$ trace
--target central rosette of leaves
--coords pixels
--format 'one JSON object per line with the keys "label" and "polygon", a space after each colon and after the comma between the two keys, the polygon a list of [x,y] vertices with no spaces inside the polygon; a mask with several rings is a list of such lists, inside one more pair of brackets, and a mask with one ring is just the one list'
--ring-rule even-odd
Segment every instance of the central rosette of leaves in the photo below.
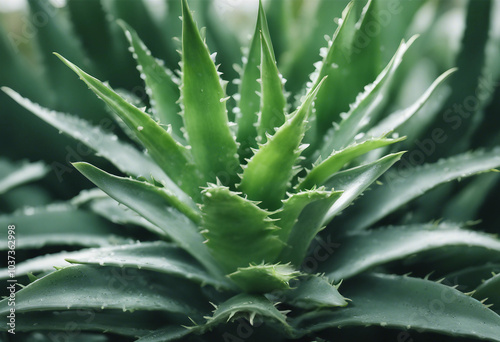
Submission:
{"label": "central rosette of leaves", "polygon": [[[335,305],[347,304],[327,279],[299,273],[299,268],[312,241],[321,228],[363,191],[367,185],[352,186],[345,201],[337,201],[343,193],[332,188],[343,184],[341,180],[331,181],[343,167],[372,150],[392,144],[401,140],[386,138],[404,121],[398,120],[383,121],[366,132],[367,123],[382,110],[394,75],[412,41],[402,42],[395,55],[370,86],[366,87],[336,126],[332,126],[331,94],[333,87],[331,79],[339,79],[339,65],[350,66],[350,55],[330,44],[322,53],[323,61],[319,63],[294,111],[289,111],[282,77],[278,70],[264,11],[261,5],[247,60],[243,65],[234,121],[228,119],[225,85],[203,38],[196,26],[186,1],[182,1],[182,59],[178,76],[164,68],[161,62],[154,58],[133,29],[121,22],[150,96],[151,112],[137,108],[115,92],[106,84],[89,75],[67,60],[59,56],[109,107],[123,123],[127,133],[145,148],[147,153],[130,158],[147,166],[148,175],[143,169],[126,161],[128,174],[134,179],[113,176],[87,163],[75,163],[75,167],[111,197],[122,203],[162,229],[167,236],[201,263],[208,271],[230,287],[237,285],[246,292],[270,292],[277,289],[288,289],[290,280],[302,276],[325,285],[335,295]],[[350,46],[356,35],[357,17],[351,3],[343,12],[342,19],[333,39],[341,46]],[[369,184],[398,160],[401,152],[387,155],[360,168],[351,169],[347,177],[361,176],[366,168],[373,168]],[[433,91],[452,71],[441,76],[406,115],[410,116],[419,109]],[[368,2],[359,22],[364,24],[375,11],[372,2]],[[46,119],[58,123],[51,113]]]}

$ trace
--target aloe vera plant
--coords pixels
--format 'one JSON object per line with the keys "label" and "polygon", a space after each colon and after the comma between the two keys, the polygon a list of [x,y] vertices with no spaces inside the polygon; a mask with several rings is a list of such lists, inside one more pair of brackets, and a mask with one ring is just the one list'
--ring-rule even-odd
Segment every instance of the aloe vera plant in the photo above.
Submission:
{"label": "aloe vera plant", "polygon": [[[426,126],[412,124],[424,109],[431,111],[437,93],[457,70],[449,69],[428,83],[420,95],[402,107],[390,102],[419,39],[414,36],[395,45],[383,44],[386,35],[379,32],[360,47],[359,42],[381,12],[383,1],[353,1],[344,8],[336,28],[329,22],[331,34],[306,84],[291,84],[292,94],[285,91],[288,84],[280,73],[271,32],[274,22],[268,22],[263,5],[259,4],[255,28],[237,83],[236,104],[232,103],[214,55],[210,53],[203,30],[198,30],[187,0],[169,2],[169,13],[182,15],[180,70],[172,70],[153,56],[134,29],[124,21],[118,20],[146,87],[146,108],[133,102],[127,94],[92,76],[72,61],[56,53],[57,57],[89,87],[106,105],[124,133],[118,136],[78,117],[38,105],[9,87],[1,90],[39,118],[83,144],[115,167],[111,173],[82,160],[72,165],[98,187],[78,194],[72,201],[0,215],[1,226],[17,225],[19,251],[40,249],[48,252],[18,263],[16,276],[29,278],[15,296],[16,332],[27,339],[171,341],[175,340],[226,341],[346,340],[396,337],[403,342],[418,338],[474,338],[500,342],[499,275],[490,276],[500,268],[500,239],[464,223],[478,208],[456,220],[434,221],[458,214],[467,198],[483,195],[497,179],[484,174],[481,184],[470,183],[435,217],[427,217],[425,203],[415,207],[419,197],[435,205],[446,196],[449,182],[500,168],[500,147],[464,152],[422,165],[414,165],[415,146],[396,133],[401,130],[414,139]],[[1,330],[9,337],[9,298],[0,301]],[[18,184],[12,176],[1,174],[0,192]],[[286,13],[296,11],[295,2],[282,1],[276,6]],[[340,4],[324,0],[316,5],[319,14]],[[380,47],[394,46],[391,58],[384,58]],[[295,71],[294,57],[288,57],[283,68]],[[33,177],[42,176],[43,170],[25,171]],[[402,144],[411,150],[408,157],[397,147]],[[4,268],[0,274],[6,280],[10,273]],[[339,328],[360,326],[361,330]],[[62,245],[70,250],[53,250]]]}

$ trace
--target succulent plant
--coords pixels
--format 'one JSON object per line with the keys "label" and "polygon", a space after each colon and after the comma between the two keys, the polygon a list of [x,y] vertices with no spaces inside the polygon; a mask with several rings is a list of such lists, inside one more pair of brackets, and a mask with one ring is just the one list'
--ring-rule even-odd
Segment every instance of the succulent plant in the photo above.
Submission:
{"label": "succulent plant", "polygon": [[[237,81],[238,94],[228,95],[214,56],[209,51],[203,30],[198,30],[186,0],[181,0],[182,26],[180,70],[172,71],[152,55],[131,26],[119,20],[146,87],[147,99],[137,99],[128,92],[115,90],[60,55],[56,54],[107,106],[123,133],[119,136],[78,117],[42,107],[7,87],[2,91],[38,117],[78,141],[114,166],[113,174],[83,161],[72,165],[99,188],[84,191],[71,201],[0,216],[1,226],[16,225],[19,249],[66,246],[72,250],[52,252],[17,263],[15,276],[28,275],[31,282],[15,293],[15,331],[30,339],[102,341],[106,339],[148,341],[199,340],[332,340],[375,339],[387,330],[402,342],[435,334],[500,341],[500,306],[498,272],[500,265],[500,242],[495,235],[479,231],[463,220],[475,214],[460,216],[465,200],[483,195],[497,179],[484,177],[480,184],[471,183],[446,203],[449,187],[417,204],[417,198],[445,183],[493,170],[500,166],[500,147],[469,151],[422,165],[415,159],[425,152],[442,157],[437,145],[449,136],[437,125],[433,125],[432,98],[456,69],[449,69],[434,80],[412,103],[400,108],[393,99],[394,89],[400,86],[406,57],[417,37],[402,41],[384,67],[381,49],[383,37],[380,32],[366,35],[379,20],[381,1],[357,1],[347,4],[308,81],[303,87],[292,83],[293,94],[285,92],[288,84],[280,73],[263,4],[259,5],[255,29]],[[12,299],[0,301],[1,329],[8,335]],[[396,133],[400,130],[415,138],[423,130],[429,131],[433,140],[406,141]],[[413,124],[423,107],[431,116],[418,118],[425,124]],[[398,149],[398,142],[411,150],[406,158]],[[12,272],[6,267],[0,275],[7,279]],[[426,210],[439,213],[432,221]],[[337,328],[367,327],[359,330]]]}

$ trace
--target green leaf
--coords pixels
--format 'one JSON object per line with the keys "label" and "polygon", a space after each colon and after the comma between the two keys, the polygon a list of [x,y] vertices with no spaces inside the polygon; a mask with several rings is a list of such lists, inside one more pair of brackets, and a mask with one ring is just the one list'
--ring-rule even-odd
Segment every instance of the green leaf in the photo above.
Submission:
{"label": "green leaf", "polygon": [[368,37],[366,31],[373,29],[373,25],[379,25],[375,1],[367,1],[358,21],[358,14],[359,10],[355,8],[360,6],[362,2],[356,1],[349,3],[342,13],[342,17],[332,39],[328,38],[328,47],[320,49],[320,55],[324,59],[315,64],[316,69],[310,76],[311,84],[316,84],[323,76],[328,76],[328,80],[318,94],[318,100],[315,105],[316,113],[316,122],[310,134],[316,135],[316,143],[319,144],[323,141],[323,137],[334,122],[340,121],[341,114],[349,109],[349,104],[355,101],[356,97],[363,89],[366,84],[372,83],[379,71],[379,63],[380,47],[378,33],[370,32]]}
{"label": "green leaf", "polygon": [[396,130],[400,126],[408,120],[423,107],[423,105],[427,102],[438,86],[439,86],[455,72],[458,70],[456,68],[452,68],[441,74],[421,96],[409,107],[395,112],[389,115],[378,123],[367,132],[363,139],[374,137],[378,137]]}
{"label": "green leaf", "polygon": [[461,255],[467,248],[486,249],[490,252],[496,251],[500,254],[500,240],[490,235],[463,229],[454,224],[441,224],[437,226],[428,223],[427,225],[396,226],[365,231],[343,237],[339,248],[335,251],[335,255],[327,260],[321,267],[321,272],[325,272],[328,277],[337,281],[351,277],[376,266],[396,260],[401,260],[418,253],[431,250],[436,254],[448,247],[461,247],[454,252]]}
{"label": "green leaf", "polygon": [[[161,241],[121,245],[118,246],[84,249],[78,251],[50,254],[34,258],[21,262],[16,265],[16,275],[20,276],[30,273],[35,273],[53,271],[55,267],[63,267],[68,266],[72,263],[77,264],[87,264],[99,266],[127,267],[148,270],[166,274],[190,280],[202,284],[209,284],[216,287],[224,287],[228,282],[221,282],[208,274],[195,260],[181,249],[171,244]],[[7,269],[2,269],[0,272],[0,278],[7,278],[8,274]]]}
{"label": "green leaf", "polygon": [[[74,342],[76,337],[82,336],[82,341],[89,342],[94,341],[90,337],[82,334],[82,331],[97,331],[103,333],[112,333],[124,336],[136,337],[145,335],[158,328],[158,312],[124,312],[120,310],[68,310],[64,311],[42,312],[31,312],[23,314],[19,314],[16,324],[16,331],[23,332],[33,331],[39,333],[42,331],[51,331],[50,336],[54,338],[69,338],[71,335],[71,341]],[[169,317],[166,316],[161,318],[168,321]],[[62,332],[57,334],[55,331]]]}
{"label": "green leaf", "polygon": [[375,138],[352,144],[345,148],[339,151],[335,151],[327,158],[313,167],[303,180],[302,179],[297,187],[299,189],[309,189],[317,185],[321,185],[331,177],[335,173],[345,166],[347,164],[356,158],[375,149],[389,145],[403,140],[406,138],[392,139],[383,138]]}
{"label": "green leaf", "polygon": [[163,328],[162,328],[155,331],[136,340],[136,342],[160,342],[177,341],[185,336],[195,332],[196,329],[179,326],[168,326]]}
{"label": "green leaf", "polygon": [[283,208],[279,210],[276,214],[272,215],[272,217],[278,219],[275,224],[281,228],[277,233],[281,240],[287,241],[293,226],[297,223],[299,216],[306,206],[317,201],[330,198],[333,196],[337,198],[340,196],[340,192],[336,195],[330,191],[326,191],[324,188],[314,189],[315,190],[301,191],[296,193],[290,194],[286,200],[283,200]]}
{"label": "green leaf", "polygon": [[322,83],[319,83],[317,87],[311,90],[302,104],[291,116],[265,144],[260,146],[248,163],[243,172],[240,188],[251,200],[262,201],[261,206],[270,210],[275,210],[281,207],[281,201],[284,197],[290,181],[294,173],[294,166],[302,150],[306,147],[300,146],[305,130],[305,121],[313,101]]}
{"label": "green leaf", "polygon": [[[342,191],[322,191],[324,198],[320,198],[308,204],[300,213],[286,241],[286,245],[278,259],[285,262],[290,262],[298,267],[301,264],[313,239],[323,227],[324,223],[323,222],[325,216],[333,205],[342,195]],[[316,190],[313,190],[308,193],[314,194]]]}
{"label": "green leaf", "polygon": [[91,190],[83,191],[77,196],[71,200],[71,203],[79,207],[84,206],[96,214],[101,216],[114,223],[122,225],[127,225],[131,224],[145,228],[153,233],[163,237],[165,236],[165,232],[157,226],[128,208],[120,205],[117,201],[111,198],[105,193],[97,188]]}
{"label": "green leaf", "polygon": [[394,164],[399,160],[404,152],[397,153],[388,155],[374,162],[347,170],[339,172],[327,181],[325,185],[326,187],[344,191],[340,198],[333,205],[325,216],[323,221],[325,224],[347,207],[362,193]]}
{"label": "green leaf", "polygon": [[[0,226],[5,227],[12,224],[16,226],[16,250],[29,249],[37,249],[46,246],[58,246],[62,245],[67,246],[83,246],[87,247],[106,246],[114,244],[120,244],[128,242],[124,238],[114,235],[117,231],[113,229],[109,223],[92,213],[79,209],[67,204],[59,204],[38,208],[26,208],[13,214],[4,215],[0,216]],[[5,250],[8,248],[7,239],[7,232],[4,228],[0,245],[0,250]]]}
{"label": "green leaf", "polygon": [[260,78],[261,82],[261,110],[257,126],[258,134],[260,138],[260,143],[264,143],[267,139],[267,134],[272,135],[275,133],[275,128],[282,126],[285,120],[285,110],[286,100],[283,91],[283,83],[282,78],[278,70],[274,57],[274,53],[270,50],[272,47],[268,39],[261,31],[261,64],[260,66],[261,74]]}
{"label": "green leaf", "polygon": [[333,128],[327,133],[324,144],[321,149],[321,156],[325,158],[333,150],[340,149],[349,145],[355,140],[356,135],[374,119],[382,110],[389,99],[389,92],[392,81],[405,53],[416,38],[416,35],[406,43],[403,41],[394,56],[386,67],[379,75],[373,83],[365,87],[365,91],[359,94],[355,102],[351,104],[350,109],[347,113],[342,115],[342,120],[338,126]]}
{"label": "green leaf", "polygon": [[179,248],[174,245],[160,241],[152,242],[138,243],[134,245],[126,245],[108,248],[93,249],[72,254],[65,257],[68,262],[80,264],[91,264],[104,266],[127,267],[142,269],[168,274],[187,279],[202,284],[209,284],[216,287],[225,287],[228,282],[222,282],[209,275],[192,257]]}
{"label": "green leaf", "polygon": [[300,275],[300,272],[296,271],[293,267],[287,264],[283,265],[278,264],[274,265],[266,264],[260,265],[252,265],[248,267],[238,268],[236,272],[229,274],[228,277],[233,281],[244,291],[248,293],[262,293],[271,292],[277,290],[283,290],[290,289],[290,281],[294,279]]}
{"label": "green leaf", "polygon": [[[269,37],[268,42],[270,42],[269,31],[267,25],[267,19],[261,2],[259,2],[259,7],[256,26],[250,46],[248,54],[244,63],[240,81],[238,106],[236,120],[238,127],[237,140],[240,144],[239,148],[240,162],[243,162],[244,158],[250,157],[252,153],[250,148],[256,148],[256,143],[257,131],[256,127],[257,119],[257,114],[260,110],[261,98],[257,92],[262,92],[261,85],[257,80],[261,77],[259,67],[261,60],[261,31],[264,37]],[[271,48],[270,53],[274,53]]]}
{"label": "green leaf", "polygon": [[436,163],[419,166],[413,166],[407,161],[401,163],[399,168],[385,176],[385,185],[381,186],[366,194],[359,202],[359,206],[362,210],[359,215],[351,216],[347,224],[350,231],[363,229],[368,227],[408,202],[437,186],[447,182],[485,172],[500,166],[500,147],[488,152],[480,151],[467,153],[450,158],[441,160]]}
{"label": "green leaf", "polygon": [[[125,311],[149,310],[160,311],[197,316],[205,308],[204,301],[198,286],[187,281],[147,271],[109,267],[80,266],[70,266],[56,271],[26,286],[16,293],[16,314],[37,311],[44,311],[78,309],[117,309]],[[4,318],[9,313],[8,298],[0,301],[0,313]],[[170,287],[162,286],[166,283],[170,283]]]}
{"label": "green leaf", "polygon": [[447,284],[451,284],[458,285],[458,289],[464,292],[469,292],[477,288],[483,282],[488,279],[494,274],[500,273],[500,263],[496,262],[495,263],[489,262],[481,264],[463,268],[460,269],[451,273],[446,274],[444,282]]}
{"label": "green leaf", "polygon": [[348,304],[343,296],[338,291],[338,287],[331,284],[331,283],[327,278],[320,276],[308,276],[304,278],[300,278],[293,283],[294,288],[288,291],[283,292],[284,301],[289,304],[297,307],[309,310],[314,309],[328,307],[345,306]]}
{"label": "green leaf", "polygon": [[254,317],[257,315],[261,316],[267,319],[275,320],[282,324],[285,328],[289,328],[285,315],[277,309],[274,306],[267,298],[261,295],[243,294],[239,294],[218,305],[211,318],[209,317],[204,327],[211,327],[225,323],[231,319],[235,319],[242,316],[248,318],[250,324],[253,324]]}
{"label": "green leaf", "polygon": [[222,181],[226,184],[233,180],[239,167],[239,162],[237,156],[237,146],[229,128],[225,101],[227,100],[225,93],[221,85],[218,73],[214,63],[211,58],[207,47],[201,37],[185,0],[182,3],[183,18],[182,45],[182,102],[185,127],[195,163],[202,173],[205,182],[215,182],[216,178]]}
{"label": "green leaf", "polygon": [[72,24],[69,20],[68,16],[63,14],[64,9],[56,8],[52,3],[41,0],[29,0],[30,18],[44,18],[43,25],[35,25],[36,29],[27,36],[35,35],[37,44],[35,45],[38,49],[42,60],[44,71],[43,75],[50,83],[51,93],[56,102],[55,109],[60,111],[69,112],[79,112],[82,117],[88,120],[97,121],[104,115],[104,109],[101,103],[93,96],[85,90],[66,68],[53,57],[52,52],[57,51],[66,56],[77,64],[92,68],[90,61],[87,57],[82,47],[79,39],[74,35]]}
{"label": "green leaf", "polygon": [[486,304],[493,304],[492,310],[500,314],[500,274],[495,274],[487,280],[477,288],[473,294],[473,297],[479,300],[483,300],[487,298],[485,305]]}
{"label": "green leaf", "polygon": [[89,87],[99,97],[122,119],[129,128],[135,132],[137,136],[153,159],[172,180],[182,189],[191,196],[195,198],[199,193],[196,188],[200,181],[194,169],[189,151],[184,147],[176,142],[169,133],[156,123],[149,115],[130,104],[114,92],[112,89],[93,77],[87,74],[76,66],[61,56],[56,54],[60,59],[78,75]]}
{"label": "green leaf", "polygon": [[11,163],[4,159],[0,159],[0,194],[3,194],[11,189],[28,182],[39,180],[47,174],[49,170],[47,166],[42,162],[18,164],[19,163]]}
{"label": "green leaf", "polygon": [[399,329],[415,329],[419,331],[434,332],[454,336],[480,338],[492,341],[500,341],[500,317],[481,303],[453,288],[426,280],[392,275],[373,274],[361,277],[355,282],[347,284],[343,287],[343,294],[351,299],[353,304],[343,308],[306,313],[298,318],[292,325],[302,329],[303,333],[337,327],[356,326],[361,327],[373,325]]}
{"label": "green leaf", "polygon": [[182,142],[184,141],[181,130],[182,124],[182,118],[179,114],[181,109],[177,102],[180,96],[180,93],[177,85],[173,80],[174,74],[164,67],[162,62],[154,58],[151,53],[133,29],[123,21],[119,21],[131,46],[133,55],[139,65],[138,69],[143,76],[150,99],[154,115],[162,125],[171,125],[172,129],[172,135],[177,141]]}
{"label": "green leaf", "polygon": [[207,239],[206,244],[214,257],[227,272],[233,272],[239,267],[245,267],[251,263],[274,262],[283,247],[283,243],[277,236],[275,231],[279,229],[269,217],[270,213],[260,208],[254,203],[242,197],[223,186],[210,185],[203,193],[203,204],[202,211],[203,215],[202,232]]}
{"label": "green leaf", "polygon": [[[198,260],[213,274],[219,274],[219,270],[209,253],[207,248],[203,243],[203,239],[195,224],[174,207],[171,204],[177,204],[178,199],[166,190],[147,183],[111,175],[88,164],[84,163],[75,163],[75,167],[83,174],[98,186],[111,197],[133,210],[163,230],[165,234]],[[195,221],[199,221],[199,214],[192,208],[187,208],[180,204],[183,209],[192,216]]]}
{"label": "green leaf", "polygon": [[148,178],[152,177],[156,180],[161,182],[185,202],[192,202],[191,198],[184,193],[148,156],[140,152],[131,145],[119,140],[117,136],[97,126],[92,126],[86,121],[71,115],[49,110],[38,105],[28,100],[9,88],[3,87],[2,90],[18,103],[46,122],[92,149],[100,156],[108,160],[121,171],[129,175]]}

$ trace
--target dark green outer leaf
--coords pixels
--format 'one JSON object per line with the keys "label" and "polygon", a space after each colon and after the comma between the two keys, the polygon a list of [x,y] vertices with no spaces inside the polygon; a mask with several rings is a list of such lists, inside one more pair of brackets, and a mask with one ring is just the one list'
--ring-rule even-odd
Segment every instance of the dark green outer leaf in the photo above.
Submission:
{"label": "dark green outer leaf", "polygon": [[212,285],[216,287],[223,287],[227,284],[218,280],[210,276],[192,257],[176,246],[160,241],[155,242],[138,243],[134,245],[127,245],[109,248],[93,249],[79,252],[65,256],[66,260],[72,263],[83,264],[89,264],[105,266],[128,267],[148,270],[172,275],[199,283]]}
{"label": "dark green outer leaf", "polygon": [[21,105],[46,122],[92,149],[100,156],[107,159],[121,171],[129,175],[136,177],[154,178],[156,180],[161,182],[186,203],[192,203],[192,199],[188,196],[146,155],[140,152],[131,145],[119,140],[117,136],[108,132],[97,126],[92,126],[86,121],[70,115],[46,109],[34,103],[8,88],[3,87],[2,90]]}
{"label": "dark green outer leaf", "polygon": [[220,271],[214,260],[211,256],[196,225],[179,211],[171,206],[171,200],[175,201],[175,197],[162,189],[149,184],[129,179],[113,176],[102,171],[88,164],[82,163],[78,163],[74,166],[110,196],[119,202],[122,203],[165,231],[166,235],[168,236],[199,261],[214,275],[219,275]]}
{"label": "dark green outer leaf", "polygon": [[[351,277],[378,265],[406,258],[416,253],[432,250],[438,251],[442,248],[452,246],[459,246],[463,249],[472,248],[482,248],[495,251],[500,255],[500,240],[490,235],[463,229],[454,224],[442,224],[438,226],[430,225],[397,226],[366,231],[350,236],[345,236],[339,241],[340,245],[333,256],[326,261],[321,267],[321,272],[325,272],[328,277],[337,281]],[[457,253],[462,252],[457,249]]]}
{"label": "dark green outer leaf", "polygon": [[239,167],[239,162],[237,156],[237,146],[229,128],[225,101],[227,100],[214,63],[211,58],[207,47],[202,39],[187,5],[187,1],[183,0],[182,63],[182,102],[185,127],[195,163],[203,174],[203,180],[207,182],[215,182],[217,178],[226,184],[232,183]]}
{"label": "dark green outer leaf", "polygon": [[[162,276],[155,272],[109,267],[97,267],[80,265],[63,268],[35,281],[16,293],[16,313],[40,311],[80,309],[121,309],[125,311],[147,310],[160,311],[198,316],[201,310],[207,308],[199,290],[199,286],[178,278]],[[0,303],[0,313],[4,318],[9,311],[8,300],[4,299]],[[169,286],[165,286],[167,282]]]}
{"label": "dark green outer leaf", "polygon": [[375,223],[380,219],[389,214],[401,206],[440,184],[487,171],[500,166],[500,147],[488,152],[482,151],[467,153],[447,159],[441,160],[437,163],[420,166],[413,166],[407,161],[403,164],[399,164],[402,168],[385,176],[385,184],[369,192],[360,200],[358,204],[362,211],[359,215],[351,216],[347,225],[350,231],[358,230],[366,228]]}
{"label": "dark green outer leaf", "polygon": [[343,294],[353,301],[345,308],[326,310],[308,313],[295,320],[292,325],[306,333],[310,331],[317,331],[333,327],[359,326],[376,325],[390,328],[409,329],[441,333],[447,335],[485,339],[491,341],[500,341],[500,317],[476,300],[452,288],[426,280],[392,275],[373,274],[364,276],[343,286]]}
{"label": "dark green outer leaf", "polygon": [[35,181],[43,177],[47,174],[49,170],[46,165],[41,162],[34,163],[18,164],[12,164],[6,161],[7,160],[0,159],[0,195],[15,187],[31,181]]}
{"label": "dark green outer leaf", "polygon": [[[61,204],[38,208],[27,208],[14,214],[4,215],[0,216],[0,225],[4,227],[13,224],[16,226],[16,249],[35,249],[50,245],[81,246],[89,247],[104,246],[126,243],[128,241],[123,238],[113,235],[116,232],[108,222],[93,214],[66,204]],[[0,245],[0,249],[4,250],[8,248],[7,241],[7,230],[4,228]]]}
{"label": "dark green outer leaf", "polygon": [[140,110],[123,99],[110,88],[95,78],[89,75],[67,60],[56,54],[66,65],[70,68],[114,111],[137,136],[153,159],[174,182],[189,195],[196,199],[199,194],[197,187],[200,181],[195,169],[194,169],[189,151],[183,146],[177,143],[167,131],[160,126],[146,113]]}
{"label": "dark green outer leaf", "polygon": [[[160,315],[156,312],[143,312],[145,311],[131,313],[120,310],[69,310],[65,311],[43,312],[32,312],[18,315],[16,323],[16,331],[23,332],[32,331],[36,332],[45,331],[52,331],[48,334],[54,339],[67,339],[71,338],[71,342],[84,331],[93,331],[103,333],[112,333],[124,336],[136,337],[145,335],[156,329],[160,326],[158,319]],[[169,317],[160,317],[165,321]],[[82,341],[88,342],[88,337]]]}
{"label": "dark green outer leaf", "polygon": [[487,298],[485,304],[493,304],[492,310],[500,314],[500,274],[497,274],[487,280],[476,289],[473,295],[473,297],[479,300],[483,300]]}

